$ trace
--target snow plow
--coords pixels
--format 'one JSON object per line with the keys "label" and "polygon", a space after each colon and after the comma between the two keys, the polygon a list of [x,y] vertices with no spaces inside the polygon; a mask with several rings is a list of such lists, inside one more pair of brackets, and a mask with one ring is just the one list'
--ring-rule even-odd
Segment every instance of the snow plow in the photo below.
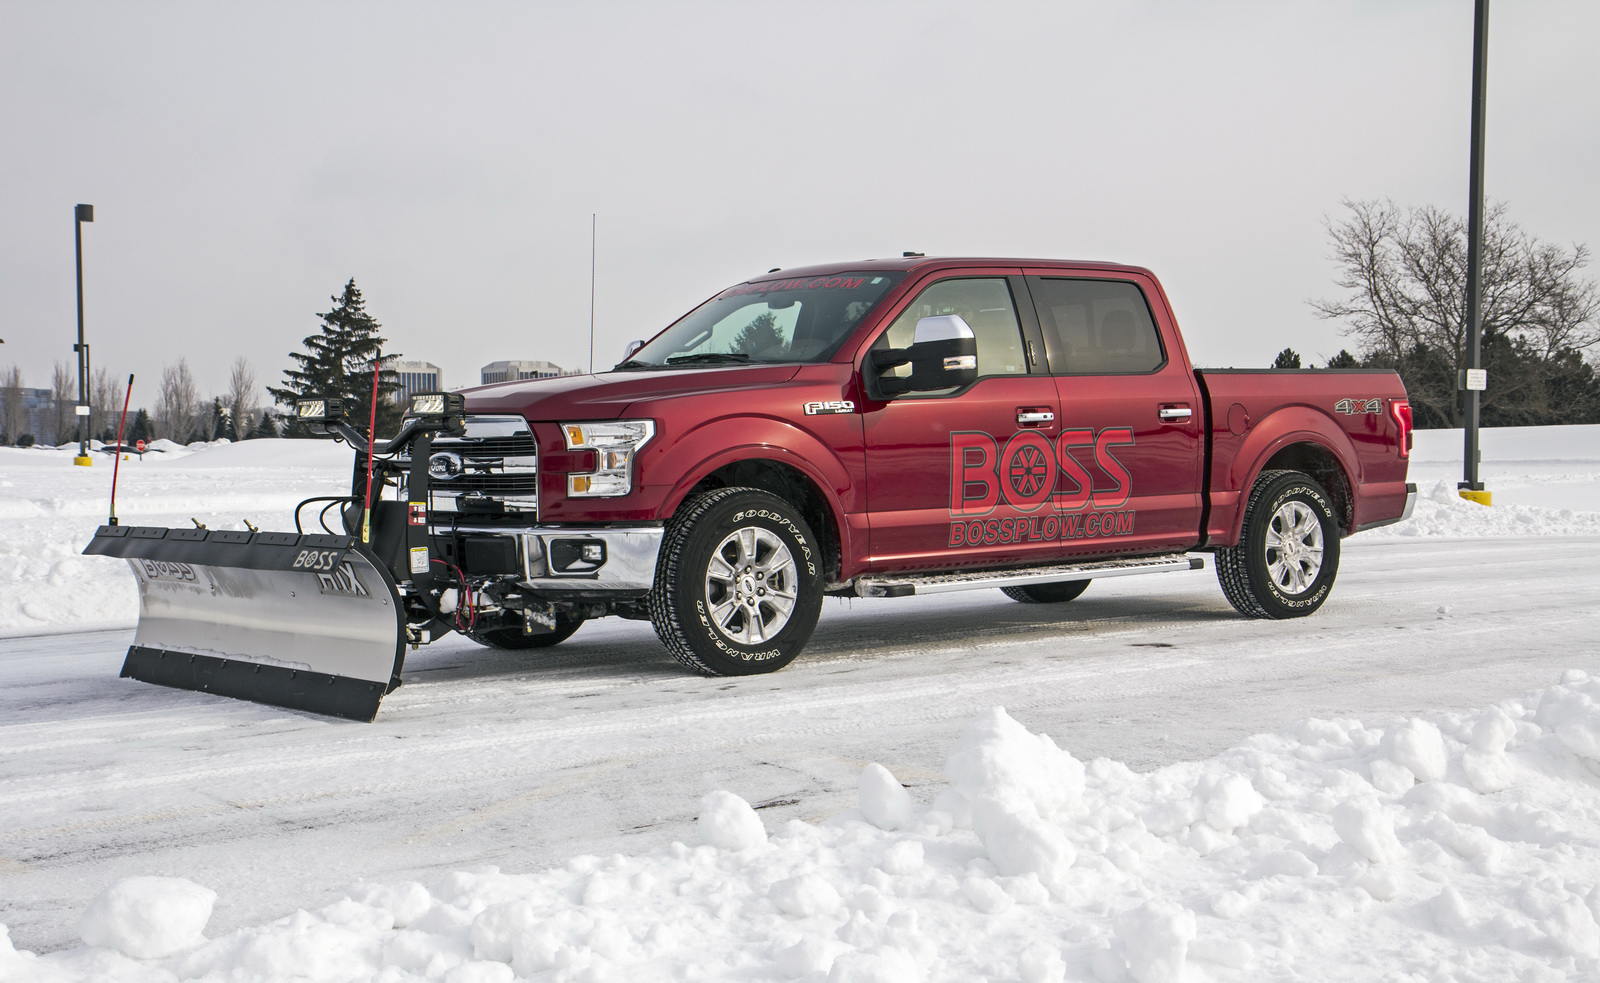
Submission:
{"label": "snow plow", "polygon": [[[397,437],[380,443],[363,436],[345,421],[340,399],[300,400],[295,414],[314,434],[344,439],[357,449],[351,495],[304,500],[296,510],[296,533],[145,527],[112,523],[100,527],[83,553],[125,558],[139,583],[140,621],[120,674],[125,678],[357,720],[374,720],[382,697],[399,686],[406,644],[421,644],[456,627],[439,609],[439,591],[434,591],[426,521],[429,448],[433,435],[462,431],[462,396],[450,392],[413,396],[411,415]],[[323,533],[299,531],[301,509],[323,501]],[[344,532],[328,529],[325,515],[337,505]],[[385,486],[397,486],[408,500],[383,500]]]}

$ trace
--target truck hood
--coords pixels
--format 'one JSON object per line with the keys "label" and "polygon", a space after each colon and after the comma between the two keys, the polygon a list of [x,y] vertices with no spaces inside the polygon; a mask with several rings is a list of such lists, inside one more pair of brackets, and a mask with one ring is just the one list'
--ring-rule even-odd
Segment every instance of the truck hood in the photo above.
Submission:
{"label": "truck hood", "polygon": [[765,388],[791,380],[801,368],[796,364],[773,365],[735,365],[619,371],[492,384],[463,390],[468,414],[516,413],[532,421],[551,422],[618,419],[633,402],[668,397],[728,393]]}

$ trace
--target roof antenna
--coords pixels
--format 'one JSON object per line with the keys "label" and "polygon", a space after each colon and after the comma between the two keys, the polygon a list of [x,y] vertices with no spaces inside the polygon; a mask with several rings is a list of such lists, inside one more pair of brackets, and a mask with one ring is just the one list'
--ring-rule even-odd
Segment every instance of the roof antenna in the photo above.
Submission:
{"label": "roof antenna", "polygon": [[591,307],[590,330],[589,374],[594,374],[594,344],[595,322],[595,284],[597,224],[597,215],[592,212],[591,219]]}

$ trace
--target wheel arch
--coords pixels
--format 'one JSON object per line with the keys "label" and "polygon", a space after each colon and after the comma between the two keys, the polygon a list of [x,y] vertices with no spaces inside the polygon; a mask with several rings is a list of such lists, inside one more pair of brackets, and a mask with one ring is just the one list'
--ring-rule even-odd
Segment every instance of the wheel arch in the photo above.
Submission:
{"label": "wheel arch", "polygon": [[1346,433],[1323,415],[1304,407],[1289,407],[1270,415],[1252,428],[1227,472],[1223,489],[1238,492],[1238,505],[1230,523],[1229,542],[1237,543],[1241,534],[1246,501],[1259,475],[1264,471],[1280,469],[1301,471],[1316,479],[1334,499],[1343,533],[1354,533],[1356,491],[1359,486],[1359,475],[1352,472],[1352,463],[1358,460],[1356,449]]}
{"label": "wheel arch", "polygon": [[814,476],[792,461],[769,456],[738,456],[735,460],[727,461],[699,470],[697,476],[676,488],[670,500],[669,514],[674,513],[685,503],[708,491],[724,487],[752,487],[772,494],[795,506],[822,543],[824,580],[829,584],[837,583],[842,565],[843,548],[842,517],[836,511],[837,505]]}

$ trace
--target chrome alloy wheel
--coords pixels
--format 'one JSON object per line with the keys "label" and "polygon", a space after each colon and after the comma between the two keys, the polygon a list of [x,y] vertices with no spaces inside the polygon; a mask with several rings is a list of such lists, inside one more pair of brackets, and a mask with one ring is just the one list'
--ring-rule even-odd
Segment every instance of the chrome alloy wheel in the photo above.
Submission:
{"label": "chrome alloy wheel", "polygon": [[771,638],[781,631],[789,619],[797,599],[798,573],[794,559],[784,542],[773,532],[761,527],[743,527],[727,535],[713,552],[706,572],[705,589],[711,620],[719,632],[731,640],[746,645],[758,644]]}
{"label": "chrome alloy wheel", "polygon": [[1321,570],[1324,550],[1322,525],[1310,506],[1300,501],[1292,500],[1283,504],[1274,514],[1265,535],[1265,558],[1268,571],[1279,590],[1288,595],[1298,595],[1309,589]]}

